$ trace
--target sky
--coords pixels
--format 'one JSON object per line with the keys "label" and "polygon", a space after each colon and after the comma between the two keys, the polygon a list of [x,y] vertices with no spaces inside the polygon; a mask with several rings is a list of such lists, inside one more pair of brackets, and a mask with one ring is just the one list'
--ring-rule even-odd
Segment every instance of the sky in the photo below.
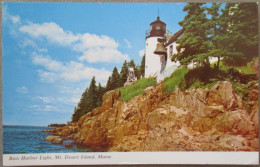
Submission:
{"label": "sky", "polygon": [[93,76],[95,76],[96,82],[100,82],[104,87],[115,65],[120,70],[124,61],[133,59],[136,64],[140,64],[145,48],[145,33],[149,28],[150,23],[156,20],[159,11],[160,19],[166,23],[166,29],[174,33],[182,28],[177,23],[185,18],[185,14],[182,10],[185,5],[184,3],[28,3],[8,2],[10,3],[3,3],[2,26],[2,62],[3,86],[2,91],[3,103],[3,125],[26,125],[45,126],[52,123],[66,123],[71,120],[71,116],[83,92],[88,86]]}

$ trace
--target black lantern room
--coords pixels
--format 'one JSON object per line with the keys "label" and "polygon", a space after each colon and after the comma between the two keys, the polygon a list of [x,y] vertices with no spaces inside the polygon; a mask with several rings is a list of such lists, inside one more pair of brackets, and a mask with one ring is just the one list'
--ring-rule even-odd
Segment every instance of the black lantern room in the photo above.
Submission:
{"label": "black lantern room", "polygon": [[164,37],[164,36],[166,32],[166,24],[160,20],[160,17],[158,16],[156,21],[152,22],[150,25],[150,32],[146,38],[150,37],[154,37],[156,36],[160,37]]}

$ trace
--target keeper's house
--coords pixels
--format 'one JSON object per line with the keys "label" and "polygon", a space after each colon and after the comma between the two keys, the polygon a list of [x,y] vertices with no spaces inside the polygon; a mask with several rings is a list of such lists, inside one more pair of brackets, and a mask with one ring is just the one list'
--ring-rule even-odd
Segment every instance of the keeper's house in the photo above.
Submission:
{"label": "keeper's house", "polygon": [[[177,54],[177,50],[176,48],[178,44],[176,42],[178,39],[182,37],[184,33],[184,29],[182,29],[177,32],[173,34],[172,34],[168,31],[166,31],[166,24],[162,21],[161,21],[159,15],[156,20],[150,24],[150,30],[146,32],[146,37],[145,60],[145,77],[156,77],[158,82],[159,81],[160,81],[167,77],[169,77],[180,65],[181,64],[177,61],[171,61],[172,57],[176,52]],[[188,66],[188,68],[194,68],[195,64],[191,63]],[[209,62],[213,63],[212,62],[216,61],[216,58],[210,58]]]}

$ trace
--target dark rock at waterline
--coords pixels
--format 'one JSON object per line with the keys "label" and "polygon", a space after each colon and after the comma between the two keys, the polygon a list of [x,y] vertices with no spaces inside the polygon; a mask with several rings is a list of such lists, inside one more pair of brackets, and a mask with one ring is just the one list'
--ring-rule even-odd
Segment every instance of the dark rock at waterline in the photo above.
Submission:
{"label": "dark rock at waterline", "polygon": [[71,148],[75,145],[72,141],[72,143],[65,144],[66,149],[67,148]]}

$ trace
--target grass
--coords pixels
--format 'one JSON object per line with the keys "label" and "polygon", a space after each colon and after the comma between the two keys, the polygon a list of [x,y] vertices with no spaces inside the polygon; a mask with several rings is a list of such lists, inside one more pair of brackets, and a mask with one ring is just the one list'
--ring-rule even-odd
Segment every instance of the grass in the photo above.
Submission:
{"label": "grass", "polygon": [[145,93],[144,89],[148,87],[149,86],[155,85],[156,83],[156,79],[154,78],[144,78],[137,81],[137,82],[130,86],[125,88],[120,88],[121,94],[121,98],[125,101],[127,102],[134,97],[141,94]]}
{"label": "grass", "polygon": [[[181,68],[174,71],[172,75],[164,80],[164,93],[168,93],[174,91],[175,87],[177,86],[183,91],[184,91],[190,88],[202,88],[204,89],[209,88],[209,89],[213,87],[218,81],[222,81],[224,80],[229,81],[233,83],[237,83],[238,91],[240,95],[244,94],[242,92],[247,90],[245,89],[239,89],[240,85],[252,80],[250,78],[250,74],[252,79],[256,73],[252,68],[254,61],[250,61],[246,66],[236,67],[231,66],[227,66],[220,62],[219,70],[213,68],[215,63],[211,64],[211,68],[205,69],[204,67],[200,67],[193,69],[189,69]],[[233,74],[230,73],[230,69],[233,69],[233,71],[236,71],[241,74],[239,77],[239,75],[234,77]]]}
{"label": "grass", "polygon": [[[220,62],[219,70],[213,69],[215,63],[211,64],[211,68],[197,67],[199,68],[193,69],[181,68],[174,71],[171,76],[164,79],[163,82],[164,87],[162,92],[165,94],[169,93],[175,90],[177,85],[182,91],[184,91],[190,88],[201,88],[205,89],[207,88],[211,88],[219,81],[230,81],[233,85],[234,90],[239,96],[243,98],[243,102],[245,103],[249,102],[248,98],[250,91],[248,87],[252,81],[256,80],[249,76],[255,75],[256,77],[256,73],[252,67],[254,61],[247,63],[247,66],[237,67],[227,66]],[[134,84],[128,87],[124,88],[120,88],[121,94],[122,99],[127,102],[134,97],[138,95],[143,94],[146,87],[151,86],[156,84],[156,78],[144,78],[139,80]],[[234,78],[230,73],[230,68],[232,68],[240,73],[240,78]],[[245,79],[240,79],[242,74],[242,77]]]}
{"label": "grass", "polygon": [[170,77],[165,78],[163,82],[164,82],[164,87],[163,92],[164,94],[174,91],[175,87],[179,85],[184,78],[186,74],[187,74],[189,70],[185,68],[181,68],[176,70],[175,70]]}
{"label": "grass", "polygon": [[[225,65],[221,62],[220,61],[219,68],[219,69],[226,72],[231,68],[235,69],[235,70],[239,71],[243,74],[253,74],[257,73],[253,70],[253,67],[252,69],[255,60],[253,61],[252,61],[246,64],[248,65],[244,66],[237,67],[233,66],[229,66]],[[215,63],[216,64],[218,63],[216,62],[212,64],[211,63],[211,67],[213,67]]]}

